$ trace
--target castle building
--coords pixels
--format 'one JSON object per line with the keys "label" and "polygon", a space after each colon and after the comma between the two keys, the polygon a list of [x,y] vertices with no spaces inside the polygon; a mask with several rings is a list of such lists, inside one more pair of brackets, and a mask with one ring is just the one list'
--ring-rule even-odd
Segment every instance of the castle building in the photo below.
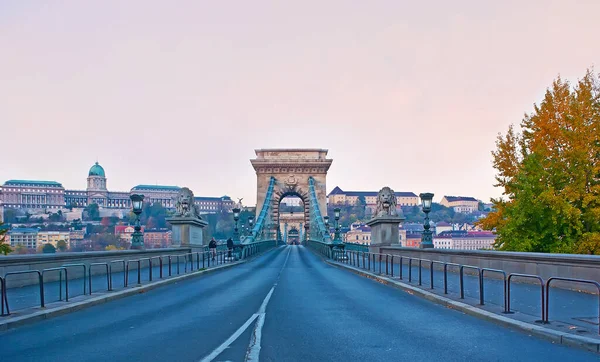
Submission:
{"label": "castle building", "polygon": [[[376,209],[378,191],[344,191],[337,186],[328,194],[328,201],[329,205],[355,205],[358,201],[360,197],[364,197],[366,207],[372,211]],[[419,205],[419,198],[414,192],[395,192],[398,207],[405,206],[414,206]]]}
{"label": "castle building", "polygon": [[[133,193],[144,195],[146,203],[159,203],[167,209],[174,209],[180,187],[176,186],[152,185],[137,185],[129,191],[109,191],[107,187],[107,177],[104,169],[97,161],[89,170],[87,178],[87,186],[85,190],[66,190],[61,183],[54,181],[16,180],[8,180],[0,188],[0,207],[7,208],[24,209],[35,213],[54,212],[66,208],[83,208],[91,204],[97,204],[100,209],[108,209],[127,210],[132,207],[130,197]],[[195,197],[195,202],[201,213],[231,212],[235,202],[228,196],[216,197],[201,197]]]}
{"label": "castle building", "polygon": [[460,196],[444,196],[440,202],[441,205],[451,208],[453,208],[455,212],[464,213],[471,213],[477,211],[479,204],[479,200],[472,197]]}

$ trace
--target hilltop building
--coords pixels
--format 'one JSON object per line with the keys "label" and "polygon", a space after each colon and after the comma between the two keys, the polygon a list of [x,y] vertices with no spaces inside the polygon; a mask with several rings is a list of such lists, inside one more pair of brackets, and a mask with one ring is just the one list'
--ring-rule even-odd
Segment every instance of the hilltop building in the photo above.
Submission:
{"label": "hilltop building", "polygon": [[[340,187],[336,186],[327,196],[329,205],[355,205],[361,196],[365,198],[366,207],[371,212],[375,211],[377,201],[378,191],[343,191]],[[395,192],[397,199],[397,204],[398,208],[405,206],[414,206],[419,205],[419,198],[414,192]]]}
{"label": "hilltop building", "polygon": [[[129,191],[109,191],[107,187],[107,177],[104,169],[97,161],[89,170],[87,178],[87,186],[85,190],[66,190],[61,183],[54,181],[28,180],[8,180],[0,188],[0,207],[9,208],[25,209],[34,213],[53,212],[67,208],[82,208],[92,204],[97,204],[102,209],[129,210],[131,206],[130,195],[135,193],[144,195],[147,203],[159,203],[170,210],[174,208],[180,187],[176,186],[150,185],[137,185]],[[223,211],[230,212],[234,205],[233,201],[229,196],[215,197],[201,197],[195,197],[195,202],[201,213],[215,213]]]}
{"label": "hilltop building", "polygon": [[478,210],[479,202],[480,201],[472,197],[460,196],[444,196],[440,202],[441,205],[451,208],[456,212],[463,213],[472,213]]}
{"label": "hilltop building", "polygon": [[434,236],[433,239],[434,248],[441,249],[466,250],[493,250],[496,237],[493,232],[485,231],[475,231],[456,230],[452,231],[445,231]]}

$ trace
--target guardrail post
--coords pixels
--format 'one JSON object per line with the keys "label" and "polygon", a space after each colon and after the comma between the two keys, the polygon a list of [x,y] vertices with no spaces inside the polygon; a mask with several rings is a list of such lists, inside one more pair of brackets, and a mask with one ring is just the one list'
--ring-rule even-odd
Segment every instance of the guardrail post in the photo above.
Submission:
{"label": "guardrail post", "polygon": [[448,294],[447,279],[447,265],[448,264],[444,263],[444,294]]}

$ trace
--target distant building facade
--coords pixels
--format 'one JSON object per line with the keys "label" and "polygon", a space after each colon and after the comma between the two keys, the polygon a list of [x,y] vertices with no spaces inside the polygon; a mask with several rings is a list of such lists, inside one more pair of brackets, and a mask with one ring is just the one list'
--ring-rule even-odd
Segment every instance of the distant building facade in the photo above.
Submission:
{"label": "distant building facade", "polygon": [[[167,209],[174,209],[180,187],[176,186],[150,185],[137,185],[129,191],[109,191],[107,187],[107,180],[104,168],[97,161],[89,170],[87,180],[87,186],[85,190],[66,190],[61,183],[54,181],[14,180],[6,181],[0,188],[0,207],[22,209],[44,212],[54,212],[59,209],[70,208],[83,208],[91,204],[97,204],[100,209],[108,209],[127,210],[131,209],[130,195],[135,194],[141,194],[145,196],[145,202],[152,203],[159,203]],[[228,195],[220,197],[196,197],[195,202],[199,207],[201,213],[215,213],[223,211],[230,212],[234,203]]]}
{"label": "distant building facade", "polygon": [[415,248],[419,248],[421,244],[422,232],[406,231],[405,243],[401,246]]}
{"label": "distant building facade", "polygon": [[[328,203],[331,205],[356,205],[361,195],[365,200],[366,206],[372,213],[375,209],[377,201],[378,191],[343,191],[340,187],[336,186],[328,195]],[[417,195],[412,192],[395,192],[397,199],[397,205],[399,208],[403,206],[415,206],[419,204],[419,199]]]}
{"label": "distant building facade", "polygon": [[38,234],[39,230],[36,228],[12,228],[7,234],[7,243],[10,243],[10,247],[16,247],[21,245],[30,249],[36,249],[38,245]]}
{"label": "distant building facade", "polygon": [[452,224],[442,221],[435,224],[435,233],[438,234],[439,234],[445,231],[452,231],[453,229],[453,228]]}
{"label": "distant building facade", "polygon": [[[133,234],[135,230],[133,225],[115,225],[114,234],[122,240],[124,241],[131,242],[132,238],[132,234]],[[144,232],[145,226],[141,225],[141,231]]]}
{"label": "distant building facade", "polygon": [[[372,241],[372,236],[370,227],[364,224],[356,223],[351,225],[349,230],[344,234],[344,241],[350,243],[354,243],[366,245],[370,245]],[[405,246],[407,232],[402,226],[399,226],[399,239],[398,241],[401,246]]]}
{"label": "distant building facade", "polygon": [[7,180],[2,187],[2,203],[3,207],[10,208],[39,209],[60,209],[65,207],[65,189],[59,182],[51,181]]}
{"label": "distant building facade", "polygon": [[433,237],[434,248],[442,249],[465,250],[493,250],[496,237],[493,232],[485,231],[472,231],[456,230],[454,231],[445,231]]}
{"label": "distant building facade", "polygon": [[168,229],[146,229],[143,236],[144,240],[144,244],[146,248],[164,248],[172,246],[172,232]]}
{"label": "distant building facade", "polygon": [[66,245],[70,245],[70,231],[39,231],[37,237],[37,241],[38,245],[51,244],[56,248],[59,241],[65,241]]}
{"label": "distant building facade", "polygon": [[479,204],[479,200],[472,197],[460,196],[444,196],[440,202],[441,205],[451,208],[456,212],[463,213],[471,213],[477,211]]}

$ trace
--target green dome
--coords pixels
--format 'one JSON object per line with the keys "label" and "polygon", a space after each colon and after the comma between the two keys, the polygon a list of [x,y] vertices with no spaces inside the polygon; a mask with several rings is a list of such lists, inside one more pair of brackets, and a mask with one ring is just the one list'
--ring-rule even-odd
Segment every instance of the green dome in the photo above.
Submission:
{"label": "green dome", "polygon": [[105,177],[105,172],[102,166],[101,167],[97,161],[90,169],[89,172],[88,176],[98,176]]}

